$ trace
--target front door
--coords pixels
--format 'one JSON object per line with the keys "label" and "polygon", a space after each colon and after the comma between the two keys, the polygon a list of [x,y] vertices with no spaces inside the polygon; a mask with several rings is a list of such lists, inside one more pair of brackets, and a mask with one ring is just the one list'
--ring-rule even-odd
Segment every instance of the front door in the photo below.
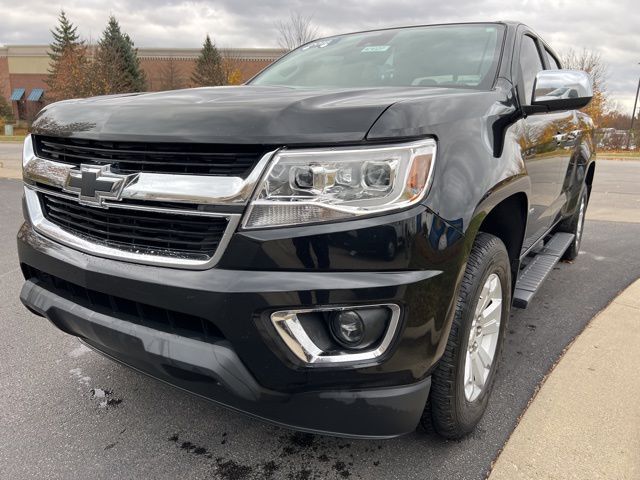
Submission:
{"label": "front door", "polygon": [[[565,148],[573,121],[573,111],[566,112],[543,113],[528,116],[523,122],[524,136],[522,143],[525,166],[531,181],[531,194],[529,200],[528,223],[522,250],[528,249],[550,229],[562,206],[562,168],[566,168],[571,151]],[[528,103],[531,101],[536,74],[545,68],[536,39],[526,33],[521,40],[519,61],[520,75],[520,87],[523,91],[521,101]]]}

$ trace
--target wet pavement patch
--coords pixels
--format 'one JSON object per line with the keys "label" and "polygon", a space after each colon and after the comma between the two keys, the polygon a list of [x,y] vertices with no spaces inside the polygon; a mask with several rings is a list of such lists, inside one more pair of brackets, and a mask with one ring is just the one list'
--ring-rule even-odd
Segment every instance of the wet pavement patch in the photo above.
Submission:
{"label": "wet pavement patch", "polygon": [[288,478],[288,479],[293,480],[310,480],[316,477],[312,477],[313,473],[313,471],[307,468],[305,468],[289,473]]}
{"label": "wet pavement patch", "polygon": [[217,474],[224,480],[241,480],[249,478],[253,470],[252,466],[242,465],[232,460],[225,460],[221,457],[216,459],[217,468],[216,469]]}
{"label": "wet pavement patch", "polygon": [[280,465],[275,462],[276,461],[271,460],[262,464],[262,468],[265,478],[272,478],[275,473],[276,472],[280,469]]}
{"label": "wet pavement patch", "polygon": [[195,445],[190,442],[186,441],[187,442],[183,442],[180,446],[181,449],[189,451],[191,453],[198,455],[204,455],[208,453],[207,449],[203,447]]}
{"label": "wet pavement patch", "polygon": [[[347,469],[347,465],[342,461],[337,461],[333,466],[334,469],[338,472],[339,476],[343,478],[347,478],[351,476],[351,472]],[[350,463],[351,466],[354,463]]]}
{"label": "wet pavement patch", "polygon": [[116,407],[120,405],[123,401],[122,399],[118,398],[111,398],[102,401],[97,405],[101,408]]}
{"label": "wet pavement patch", "polygon": [[207,448],[198,445],[188,441],[179,442],[179,433],[175,433],[169,436],[167,440],[178,444],[180,449],[196,455],[202,455],[212,458],[212,456],[209,452]]}
{"label": "wet pavement patch", "polygon": [[[224,480],[251,480],[276,479],[299,480],[326,480],[359,479],[368,478],[352,471],[354,464],[354,454],[351,443],[340,439],[320,436],[304,433],[286,433],[276,437],[277,442],[269,453],[265,452],[271,459],[258,462],[244,462],[224,454],[229,451],[228,447],[221,447],[215,443],[215,433],[212,439],[214,442],[211,448],[199,445],[186,438],[184,434],[174,433],[167,437],[168,441],[175,444],[177,448],[190,454],[203,456],[205,462],[212,462],[214,477]],[[376,468],[381,462],[374,456],[384,447],[375,444],[366,446],[364,450]],[[222,445],[230,436],[224,431],[220,436]]]}

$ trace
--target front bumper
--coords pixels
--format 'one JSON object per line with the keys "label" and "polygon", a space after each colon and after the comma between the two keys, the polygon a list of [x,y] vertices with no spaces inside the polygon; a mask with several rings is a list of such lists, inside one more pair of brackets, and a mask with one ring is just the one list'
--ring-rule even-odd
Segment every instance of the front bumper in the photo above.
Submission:
{"label": "front bumper", "polygon": [[374,389],[327,390],[289,394],[266,389],[260,386],[244,366],[228,342],[210,344],[162,332],[97,313],[63,298],[31,281],[26,281],[21,293],[21,300],[32,311],[46,317],[61,330],[83,339],[86,344],[116,360],[151,376],[205,397],[225,406],[277,424],[305,431],[345,436],[383,438],[396,436],[414,430],[426,401],[430,385],[430,377],[412,385]]}
{"label": "front bumper", "polygon": [[[432,270],[368,271],[247,271],[224,268],[194,271],[131,264],[86,254],[61,245],[37,233],[27,222],[18,233],[19,257],[27,279],[20,298],[32,312],[46,317],[60,329],[81,339],[95,349],[142,372],[226,406],[272,422],[299,430],[353,437],[382,438],[394,437],[414,430],[422,413],[430,387],[429,372],[441,354],[448,331],[449,298],[455,273]],[[401,326],[387,355],[377,363],[334,369],[313,369],[297,364],[279,344],[266,319],[271,312],[279,309],[317,305],[365,305],[382,302],[396,303],[403,308]],[[170,309],[213,322],[221,332],[218,340],[206,342],[123,320],[117,313],[81,302],[31,275],[33,269],[91,291],[159,308]],[[444,293],[442,302],[433,303],[438,293]]]}

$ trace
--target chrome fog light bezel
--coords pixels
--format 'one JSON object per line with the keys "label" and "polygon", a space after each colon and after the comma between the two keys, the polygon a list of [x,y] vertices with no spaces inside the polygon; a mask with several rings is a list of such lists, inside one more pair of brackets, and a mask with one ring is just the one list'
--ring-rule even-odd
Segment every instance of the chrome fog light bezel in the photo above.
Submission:
{"label": "chrome fog light bezel", "polygon": [[[357,363],[372,362],[380,358],[387,352],[398,329],[401,309],[399,305],[391,303],[380,304],[336,307],[321,307],[315,308],[282,310],[271,313],[270,320],[280,338],[292,354],[306,365],[315,365],[330,366]],[[335,352],[322,350],[309,336],[297,316],[304,313],[331,312],[377,308],[388,308],[391,312],[389,323],[380,342],[373,348],[365,350],[355,350],[351,352],[343,351]]]}

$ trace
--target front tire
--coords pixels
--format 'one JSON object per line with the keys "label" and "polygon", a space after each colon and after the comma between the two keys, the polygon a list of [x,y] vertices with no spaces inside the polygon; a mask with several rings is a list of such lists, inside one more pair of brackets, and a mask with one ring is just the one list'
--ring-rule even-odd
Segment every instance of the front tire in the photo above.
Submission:
{"label": "front tire", "polygon": [[436,432],[447,438],[459,438],[471,432],[483,416],[492,390],[511,304],[511,277],[509,257],[502,241],[497,237],[484,233],[479,233],[475,240],[460,288],[453,323],[444,354],[432,375],[432,383],[429,403],[431,422]]}

